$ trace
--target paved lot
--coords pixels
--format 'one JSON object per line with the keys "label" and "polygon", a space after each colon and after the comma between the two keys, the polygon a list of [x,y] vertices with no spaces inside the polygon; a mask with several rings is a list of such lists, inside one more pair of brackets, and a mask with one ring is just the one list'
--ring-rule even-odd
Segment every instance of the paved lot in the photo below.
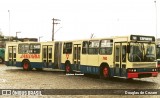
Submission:
{"label": "paved lot", "polygon": [[[63,71],[51,70],[46,69],[42,71],[35,71],[37,70],[29,71],[23,71],[22,68],[10,67],[8,67],[4,65],[0,65],[0,86],[2,90],[11,89],[25,90],[26,89],[38,89],[36,90],[43,89],[50,89],[53,95],[37,96],[33,96],[36,97],[47,97],[49,98],[54,96],[59,98],[64,97],[68,98],[72,97],[85,98],[99,97],[103,97],[105,98],[106,96],[115,98],[116,97],[137,97],[135,96],[142,97],[148,97],[152,98],[153,97],[155,98],[160,97],[160,96],[142,95],[136,95],[132,96],[128,95],[127,96],[121,95],[115,95],[117,96],[109,95],[66,95],[54,95],[52,90],[57,89],[63,90],[64,89],[86,89],[90,90],[95,89],[160,89],[160,74],[158,77],[138,79],[130,80],[122,79],[118,78],[114,78],[109,80],[104,80],[98,78],[98,77],[91,75],[79,76],[65,75]],[[5,97],[10,97],[9,95],[5,95]],[[13,97],[22,97],[17,95]],[[27,97],[31,97],[29,96],[24,96]]]}

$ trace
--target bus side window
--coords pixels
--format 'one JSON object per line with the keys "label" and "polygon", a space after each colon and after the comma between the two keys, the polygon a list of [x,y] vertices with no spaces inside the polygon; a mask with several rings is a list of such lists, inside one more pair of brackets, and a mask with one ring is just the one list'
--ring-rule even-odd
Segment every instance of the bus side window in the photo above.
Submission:
{"label": "bus side window", "polygon": [[27,44],[19,44],[18,47],[18,53],[20,54],[24,54],[29,53],[29,45]]}
{"label": "bus side window", "polygon": [[88,52],[88,41],[84,41],[83,43],[82,54],[87,54]]}
{"label": "bus side window", "polygon": [[98,54],[99,50],[99,41],[97,40],[93,40],[95,41],[90,41],[89,44],[88,54]]}
{"label": "bus side window", "polygon": [[41,53],[40,52],[40,44],[32,44],[31,43],[29,52],[35,54]]}
{"label": "bus side window", "polygon": [[63,48],[63,54],[71,54],[72,52],[72,43],[70,42],[66,43],[64,43]]}
{"label": "bus side window", "polygon": [[126,45],[123,45],[122,48],[122,62],[126,62]]}
{"label": "bus side window", "polygon": [[33,53],[40,53],[40,49],[33,49]]}
{"label": "bus side window", "polygon": [[66,52],[66,43],[63,43],[63,54],[67,53]]}
{"label": "bus side window", "polygon": [[116,58],[115,56],[116,62],[119,62],[119,58],[120,58],[119,54],[120,46],[118,44],[116,47],[116,53],[115,51],[116,56],[115,54]]}
{"label": "bus side window", "polygon": [[113,41],[109,39],[104,39],[100,41],[100,52],[99,50],[100,54],[105,55],[111,55],[112,53],[112,46],[113,48],[112,44],[113,46]]}

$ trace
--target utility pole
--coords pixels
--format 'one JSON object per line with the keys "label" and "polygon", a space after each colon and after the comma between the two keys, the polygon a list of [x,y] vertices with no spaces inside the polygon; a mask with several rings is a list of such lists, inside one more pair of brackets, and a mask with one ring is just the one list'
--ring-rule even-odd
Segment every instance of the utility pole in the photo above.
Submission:
{"label": "utility pole", "polygon": [[158,38],[157,31],[157,6],[156,2],[157,4],[156,0],[153,2],[155,3],[155,7],[156,19],[155,21],[156,25],[156,43]]}
{"label": "utility pole", "polygon": [[53,23],[52,36],[52,41],[54,41],[54,25],[56,24],[60,24],[55,22],[56,21],[61,21],[58,19],[54,19],[53,17],[52,21],[53,19]]}
{"label": "utility pole", "polygon": [[22,33],[20,32],[16,32],[16,41],[17,43],[18,39],[17,33]]}
{"label": "utility pole", "polygon": [[9,42],[10,40],[10,10],[8,10],[9,16]]}

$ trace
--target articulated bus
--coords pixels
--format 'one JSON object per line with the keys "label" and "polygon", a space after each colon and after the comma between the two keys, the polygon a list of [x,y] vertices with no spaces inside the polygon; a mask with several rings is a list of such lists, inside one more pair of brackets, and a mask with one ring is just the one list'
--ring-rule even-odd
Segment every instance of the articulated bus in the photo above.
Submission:
{"label": "articulated bus", "polygon": [[76,72],[84,74],[93,74],[98,75],[102,78],[116,77],[131,78],[155,77],[158,75],[156,57],[156,52],[155,37],[153,36],[129,35],[131,36],[126,36],[106,38],[92,39],[80,40],[66,41],[44,42],[21,42],[7,43],[6,46],[5,58],[5,62],[7,66],[12,66],[23,67],[24,70],[30,70],[33,68],[39,69],[46,68],[57,68],[63,70],[68,74],[73,73],[71,72]]}
{"label": "articulated bus", "polygon": [[27,42],[9,42],[7,43],[6,44],[5,60],[5,64],[8,66],[24,67],[22,68],[25,70],[33,70],[31,69],[36,68],[38,70],[42,70],[42,68],[59,68],[60,62],[60,55],[57,54],[60,54],[61,47],[60,42]]}

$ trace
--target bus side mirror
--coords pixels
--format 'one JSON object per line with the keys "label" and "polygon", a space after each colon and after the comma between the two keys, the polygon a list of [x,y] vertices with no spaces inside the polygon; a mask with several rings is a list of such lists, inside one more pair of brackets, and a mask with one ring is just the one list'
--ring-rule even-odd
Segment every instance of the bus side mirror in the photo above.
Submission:
{"label": "bus side mirror", "polygon": [[127,53],[130,53],[130,45],[127,45]]}

